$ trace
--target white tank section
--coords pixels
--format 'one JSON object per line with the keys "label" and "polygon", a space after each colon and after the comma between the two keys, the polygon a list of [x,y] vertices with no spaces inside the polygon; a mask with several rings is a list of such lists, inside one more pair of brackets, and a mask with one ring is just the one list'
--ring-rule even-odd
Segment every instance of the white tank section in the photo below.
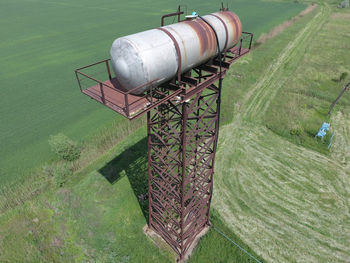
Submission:
{"label": "white tank section", "polygon": [[[112,67],[119,82],[125,90],[132,90],[141,85],[158,78],[154,85],[159,85],[175,77],[179,67],[178,63],[179,59],[174,42],[167,33],[159,29],[153,29],[116,39],[113,43],[110,51]],[[211,28],[201,18],[197,18],[162,27],[171,34],[178,44],[181,56],[181,74],[192,68],[201,64],[212,58],[218,54],[217,44],[215,34]],[[233,47],[240,39],[242,32],[242,28],[241,23],[237,15],[229,11],[222,11],[202,17],[215,29],[217,34],[221,51]],[[145,87],[131,93],[140,94],[150,87]]]}

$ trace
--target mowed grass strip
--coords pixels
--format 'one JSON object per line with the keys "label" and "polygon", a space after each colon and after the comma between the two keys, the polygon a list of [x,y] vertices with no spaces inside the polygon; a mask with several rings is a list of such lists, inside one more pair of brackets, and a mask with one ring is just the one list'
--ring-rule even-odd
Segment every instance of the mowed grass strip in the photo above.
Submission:
{"label": "mowed grass strip", "polygon": [[[289,138],[266,127],[266,117],[273,112],[279,114],[280,118],[276,120],[276,126],[285,127],[294,116],[299,116],[304,113],[300,104],[301,100],[296,101],[290,113],[283,111],[293,97],[289,95],[281,96],[289,87],[288,82],[292,85],[295,74],[299,68],[291,65],[299,65],[300,70],[299,76],[305,80],[305,90],[318,83],[301,72],[307,72],[304,59],[309,57],[309,53],[316,55],[312,49],[314,45],[318,46],[318,36],[323,35],[333,21],[329,17],[331,9],[326,5],[321,5],[320,9],[297,22],[278,37],[270,40],[261,48],[267,50],[265,60],[271,62],[266,67],[272,66],[276,63],[290,73],[288,81],[279,87],[279,91],[275,93],[266,86],[259,92],[255,92],[254,85],[239,96],[241,103],[231,108],[234,112],[232,123],[221,128],[219,150],[217,154],[214,194],[214,206],[225,221],[240,238],[260,256],[269,262],[347,262],[350,257],[350,250],[348,246],[350,238],[349,192],[350,188],[349,180],[350,173],[348,168],[349,150],[347,144],[349,137],[347,114],[349,107],[342,104],[338,107],[342,112],[335,111],[332,117],[334,128],[339,135],[331,149],[331,155],[323,154],[325,145],[315,147],[316,141],[311,149],[305,148]],[[249,68],[254,72],[257,61],[264,61],[258,57],[265,54],[258,48],[242,63],[247,71],[236,72],[230,74],[241,74],[240,83],[244,84],[253,79],[248,77]],[[299,54],[299,56],[287,56],[283,59],[269,57],[273,50],[280,51],[279,55],[285,54],[280,47],[288,47],[305,28],[312,30],[318,29],[313,36],[303,43],[306,38],[301,38],[292,48],[289,54]],[[322,75],[325,80],[333,76],[328,74],[337,64],[344,65],[347,57],[342,50],[336,53],[338,61],[323,64],[325,71]],[[267,73],[255,80],[258,85],[262,79],[269,79],[268,83],[275,87],[282,79],[278,69]],[[332,43],[333,48],[344,44],[342,37]],[[319,99],[315,98],[313,105],[316,111],[320,109]],[[323,112],[318,120],[321,124],[327,114]],[[336,97],[337,91],[332,90],[332,95]],[[270,105],[265,112],[264,105]],[[329,37],[332,37],[332,32],[328,31]],[[334,29],[334,35],[340,33]],[[275,104],[281,106],[273,108]],[[252,100],[258,103],[251,104]],[[320,29],[317,25],[323,25]],[[301,50],[305,53],[300,55]]]}
{"label": "mowed grass strip", "polygon": [[[72,1],[14,0],[3,0],[0,4],[0,34],[2,38],[0,45],[0,61],[1,67],[0,78],[2,90],[0,101],[0,141],[0,184],[12,182],[28,173],[27,168],[35,167],[53,158],[47,142],[49,136],[62,132],[76,140],[95,134],[100,127],[122,120],[116,114],[79,93],[73,69],[108,57],[110,45],[115,38],[159,26],[161,14],[174,11],[179,3],[168,1],[118,1],[104,0],[100,2],[76,0]],[[302,4],[258,1],[244,1],[240,0],[229,3],[231,8],[241,17],[245,30],[254,32],[257,36],[298,13],[306,6]],[[205,14],[218,10],[221,1],[213,1],[205,2],[197,0],[193,1],[181,1],[180,4],[187,5],[189,13],[195,10],[201,14]],[[174,21],[169,18],[168,23]]]}
{"label": "mowed grass strip", "polygon": [[[344,167],[344,169],[350,170],[350,113],[345,113],[341,111],[338,111],[332,114],[331,122],[333,126],[334,135],[332,143],[330,149],[331,157],[340,162]],[[346,108],[349,110],[349,107]]]}
{"label": "mowed grass strip", "polygon": [[[349,19],[339,16],[335,13],[328,17],[321,28],[318,28],[313,36],[313,40],[300,50],[302,53],[295,53],[300,59],[293,59],[297,62],[293,64],[293,60],[284,65],[284,70],[286,74],[283,86],[276,96],[267,110],[263,119],[265,123],[270,129],[294,142],[327,154],[328,152],[327,148],[329,140],[333,131],[338,130],[337,123],[333,123],[327,114],[333,101],[334,101],[346,83],[350,81],[350,55],[349,51],[350,35]],[[331,129],[324,143],[314,139],[314,137],[323,122],[328,122],[331,121]],[[349,113],[350,97],[350,93],[345,93],[338,103],[333,112],[336,116],[338,109],[345,113],[344,117]],[[342,132],[336,134],[342,137]],[[350,10],[346,12],[350,15]],[[341,79],[342,74],[345,78]]]}
{"label": "mowed grass strip", "polygon": [[340,163],[321,154],[296,145],[287,141],[264,127],[247,123],[240,127],[228,125],[221,129],[220,149],[217,155],[215,184],[213,197],[214,207],[230,227],[240,238],[260,256],[268,262],[347,262],[350,256],[349,244],[350,234],[349,192],[350,188],[349,178],[350,172]]}

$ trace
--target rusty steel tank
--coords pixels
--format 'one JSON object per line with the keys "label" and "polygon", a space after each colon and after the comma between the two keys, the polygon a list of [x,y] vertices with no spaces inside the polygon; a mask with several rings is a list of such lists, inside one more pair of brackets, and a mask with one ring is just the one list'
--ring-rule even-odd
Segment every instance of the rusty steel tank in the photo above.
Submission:
{"label": "rusty steel tank", "polygon": [[[199,17],[195,17],[190,19],[162,27],[126,36],[116,39],[113,43],[110,51],[112,67],[119,82],[125,90],[132,90],[132,94],[140,94],[149,88],[146,86],[135,91],[135,88],[146,83],[156,79],[155,86],[170,80],[175,77],[179,68],[179,61],[181,61],[181,74],[196,66],[200,65],[218,54],[218,48],[215,34],[212,28]],[[242,26],[240,20],[237,15],[230,11],[222,11],[203,16],[203,17],[215,30],[218,38],[221,51],[233,47],[240,39],[242,32]]]}

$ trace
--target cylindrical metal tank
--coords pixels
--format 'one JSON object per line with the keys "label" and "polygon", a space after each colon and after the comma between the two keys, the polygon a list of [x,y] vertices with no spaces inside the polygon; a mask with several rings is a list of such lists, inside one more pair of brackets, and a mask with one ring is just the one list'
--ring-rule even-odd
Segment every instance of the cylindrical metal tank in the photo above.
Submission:
{"label": "cylindrical metal tank", "polygon": [[[113,43],[110,51],[112,67],[118,80],[125,90],[131,90],[154,79],[158,79],[154,84],[161,84],[173,78],[177,73],[179,66],[179,59],[181,62],[181,74],[196,66],[200,65],[216,55],[218,51],[215,34],[211,28],[200,17],[196,18],[165,26],[161,28],[149,30],[116,39]],[[229,11],[220,11],[203,17],[215,30],[217,34],[221,51],[233,47],[240,39],[242,31],[241,23],[237,15]],[[135,94],[140,94],[149,87],[143,87],[145,88],[131,92]],[[178,52],[174,42],[176,41],[178,48]]]}

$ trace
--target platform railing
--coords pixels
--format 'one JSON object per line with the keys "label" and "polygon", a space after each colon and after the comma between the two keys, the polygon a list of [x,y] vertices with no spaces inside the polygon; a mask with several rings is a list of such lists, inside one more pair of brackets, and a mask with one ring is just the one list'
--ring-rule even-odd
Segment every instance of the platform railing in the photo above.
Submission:
{"label": "platform railing", "polygon": [[[115,110],[119,113],[130,119],[132,119],[139,116],[141,114],[131,112],[131,109],[134,105],[143,103],[144,107],[154,106],[158,105],[160,101],[164,101],[158,97],[166,97],[166,95],[158,89],[159,88],[153,84],[159,79],[155,79],[149,82],[143,84],[135,88],[130,90],[124,91],[116,78],[111,75],[110,67],[109,63],[111,59],[105,59],[83,67],[81,67],[75,70],[76,77],[79,85],[80,91],[85,94],[93,98],[100,97],[100,100],[96,100],[103,104]],[[109,79],[112,85],[107,84],[106,81],[102,81],[88,74],[81,71],[100,65],[105,63],[105,71],[107,74],[104,79]],[[86,90],[89,90],[90,86],[84,89],[81,82],[82,77],[86,78],[92,81],[99,86],[100,94],[95,93],[92,95],[87,94]],[[107,91],[106,89],[110,89],[111,91],[115,92],[117,97],[123,98],[124,102],[123,104],[118,104],[113,101],[108,99],[106,95]],[[142,89],[147,86],[149,86],[149,89],[139,95],[134,95],[138,91]],[[141,108],[138,110],[142,110]]]}
{"label": "platform railing", "polygon": [[249,43],[248,50],[250,50],[252,46],[253,37],[253,33],[247,32],[242,32],[242,36],[240,40],[240,50],[243,46],[244,40],[249,38]]}
{"label": "platform railing", "polygon": [[253,38],[253,33],[246,32],[242,32],[242,35],[238,43],[232,48],[226,51],[229,51],[223,56],[224,58],[223,62],[225,65],[226,61],[229,65],[230,64],[235,60],[243,56],[248,53],[249,53],[250,49],[251,51]]}
{"label": "platform railing", "polygon": [[[122,111],[124,111],[128,118],[130,114],[129,110],[131,106],[143,99],[144,99],[148,96],[145,94],[141,96],[136,100],[132,102],[129,101],[129,95],[146,86],[150,84],[150,104],[153,100],[152,96],[153,92],[153,88],[152,83],[156,81],[156,80],[151,81],[135,88],[131,90],[125,91],[118,89],[113,86],[106,84],[106,83],[84,73],[82,70],[104,63],[106,67],[106,71],[108,75],[108,79],[112,82],[112,77],[109,64],[110,59],[106,59],[95,63],[79,68],[75,70],[76,77],[78,81],[81,92],[84,92],[81,84],[80,75],[93,81],[97,83],[99,86],[101,94],[101,99],[103,104],[106,104],[106,102],[113,104],[114,106],[118,108]],[[124,99],[124,108],[114,103],[113,101],[106,99],[105,92],[106,88],[110,89],[114,91],[123,95]]]}
{"label": "platform railing", "polygon": [[79,85],[80,91],[83,92],[83,88],[81,82],[80,75],[84,76],[84,77],[94,81],[95,82],[106,86],[113,89],[113,88],[108,85],[104,84],[100,81],[95,78],[88,75],[80,71],[84,69],[85,69],[104,63],[106,64],[107,72],[108,72],[109,80],[113,79],[112,78],[109,67],[109,63],[107,62],[111,59],[105,59],[86,66],[81,67],[75,70],[76,77]]}

